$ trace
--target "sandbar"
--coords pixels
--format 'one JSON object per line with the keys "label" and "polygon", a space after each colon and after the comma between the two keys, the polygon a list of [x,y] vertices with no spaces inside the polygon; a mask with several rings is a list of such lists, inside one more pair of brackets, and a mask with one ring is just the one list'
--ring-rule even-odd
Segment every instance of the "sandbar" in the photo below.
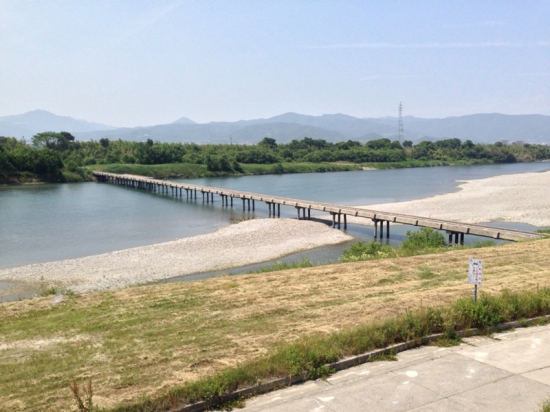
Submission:
{"label": "sandbar", "polygon": [[[354,239],[341,231],[332,229],[324,223],[303,220],[285,219],[253,219],[234,224],[212,233],[151,245],[73,259],[20,266],[14,268],[0,269],[0,281],[17,284],[19,289],[25,284],[53,286],[59,289],[66,288],[79,293],[101,290],[112,290],[164,279],[192,274],[233,268],[277,259],[286,255],[323,246],[343,243]],[[0,289],[0,297],[14,294],[10,287]]]}
{"label": "sandbar", "polygon": [[[538,227],[550,227],[550,171],[543,172],[502,175],[477,180],[459,181],[458,191],[417,200],[402,202],[360,206],[367,209],[388,212],[398,213],[456,221],[466,223],[499,222],[509,222],[524,223]],[[354,219],[353,223],[372,223],[364,219]]]}

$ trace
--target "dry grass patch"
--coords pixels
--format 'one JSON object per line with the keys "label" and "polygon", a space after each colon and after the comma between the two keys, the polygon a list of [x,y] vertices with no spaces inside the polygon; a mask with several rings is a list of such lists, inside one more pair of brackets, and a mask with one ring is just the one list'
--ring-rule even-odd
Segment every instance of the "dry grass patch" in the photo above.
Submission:
{"label": "dry grass patch", "polygon": [[[484,293],[496,293],[504,289],[530,289],[547,285],[550,271],[550,239],[534,242],[472,250],[458,250],[439,254],[333,265],[269,273],[217,278],[201,281],[150,286],[72,296],[57,304],[52,304],[52,297],[0,304],[0,406],[12,405],[11,410],[67,410],[73,402],[68,385],[75,376],[81,383],[92,377],[94,385],[94,400],[104,406],[136,399],[142,394],[156,394],[174,385],[184,383],[265,354],[278,343],[291,341],[305,335],[324,334],[402,313],[407,309],[447,304],[471,294],[472,288],[466,282],[468,258],[474,256],[484,260]],[[29,342],[52,341],[37,352]]]}

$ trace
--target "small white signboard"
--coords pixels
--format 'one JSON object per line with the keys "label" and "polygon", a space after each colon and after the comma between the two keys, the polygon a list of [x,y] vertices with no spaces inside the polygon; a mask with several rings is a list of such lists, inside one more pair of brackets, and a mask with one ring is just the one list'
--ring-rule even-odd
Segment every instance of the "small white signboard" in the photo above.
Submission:
{"label": "small white signboard", "polygon": [[482,260],[478,259],[470,258],[469,260],[469,264],[468,283],[476,285],[482,285]]}

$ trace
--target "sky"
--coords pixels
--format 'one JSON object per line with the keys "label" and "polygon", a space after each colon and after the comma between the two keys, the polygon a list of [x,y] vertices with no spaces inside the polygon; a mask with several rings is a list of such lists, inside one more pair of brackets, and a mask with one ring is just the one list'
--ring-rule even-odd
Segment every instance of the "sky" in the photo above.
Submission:
{"label": "sky", "polygon": [[403,115],[436,118],[481,113],[529,114],[550,115],[550,0],[446,1],[352,1],[276,1],[208,1],[0,0],[0,117],[40,109],[67,116],[122,127],[146,126],[171,122],[183,116],[200,123],[265,118],[288,112],[316,115],[342,113],[358,117],[397,116],[400,101],[403,105]]}

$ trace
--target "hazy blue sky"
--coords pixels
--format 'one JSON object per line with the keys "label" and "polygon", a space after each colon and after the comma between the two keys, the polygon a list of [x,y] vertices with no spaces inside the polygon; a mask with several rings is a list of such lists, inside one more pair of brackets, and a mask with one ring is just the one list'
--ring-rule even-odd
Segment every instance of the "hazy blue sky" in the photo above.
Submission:
{"label": "hazy blue sky", "polygon": [[202,122],[268,117],[290,111],[306,114],[343,113],[361,117],[396,116],[399,102],[403,102],[405,116],[442,117],[475,113],[540,114],[550,115],[550,1],[296,1],[102,1],[96,0],[52,1],[0,0],[0,117],[36,109],[117,126],[164,124],[183,116]]}

